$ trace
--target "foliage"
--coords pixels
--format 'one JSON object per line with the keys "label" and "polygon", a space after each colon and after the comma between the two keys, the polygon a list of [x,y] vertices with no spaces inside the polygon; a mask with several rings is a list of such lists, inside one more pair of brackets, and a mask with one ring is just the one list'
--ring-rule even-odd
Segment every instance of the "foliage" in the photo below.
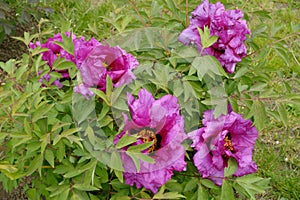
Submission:
{"label": "foliage", "polygon": [[28,3],[24,3],[20,0],[16,1],[5,0],[1,0],[0,3],[0,43],[8,36],[14,36],[24,29],[32,29],[35,27],[27,27],[36,23],[40,18],[45,17],[53,10],[47,8],[45,1],[44,3],[37,1],[29,1]]}
{"label": "foliage", "polygon": [[[268,156],[273,149],[263,147],[275,138],[282,141],[281,145],[288,150],[288,143],[282,143],[285,137],[279,134],[274,134],[270,122],[275,125],[278,131],[283,131],[297,143],[299,136],[296,125],[300,115],[300,106],[299,90],[296,86],[299,82],[299,37],[300,26],[299,21],[290,21],[287,27],[277,23],[270,10],[258,10],[245,1],[238,1],[233,6],[229,3],[224,5],[243,8],[252,33],[247,42],[249,55],[238,64],[235,73],[228,75],[213,57],[200,57],[193,47],[185,47],[177,41],[178,34],[188,25],[187,15],[196,7],[196,2],[174,1],[163,0],[157,1],[128,1],[127,5],[120,1],[106,1],[102,2],[90,1],[52,1],[47,5],[55,11],[48,17],[49,23],[41,19],[39,27],[44,27],[36,34],[24,33],[24,38],[18,38],[28,46],[29,42],[49,37],[54,30],[59,32],[70,31],[87,36],[93,36],[105,43],[117,45],[136,56],[141,65],[134,71],[137,78],[130,86],[113,89],[108,80],[106,92],[94,90],[96,96],[88,101],[79,95],[73,94],[73,86],[77,85],[78,79],[66,80],[61,83],[65,86],[60,89],[50,83],[60,76],[54,74],[45,87],[41,87],[39,71],[47,68],[41,54],[44,50],[40,48],[28,49],[29,54],[24,54],[22,60],[10,60],[0,65],[5,74],[0,86],[0,135],[3,151],[0,163],[0,179],[6,189],[11,190],[26,176],[32,177],[31,183],[25,188],[29,199],[150,199],[255,199],[259,194],[263,196],[269,182],[279,193],[271,195],[298,199],[297,189],[300,181],[296,178],[281,187],[276,184],[279,178],[274,176],[276,162],[283,162],[276,158]],[[185,172],[176,173],[156,194],[126,185],[123,181],[121,160],[115,150],[135,142],[136,138],[129,137],[119,141],[115,146],[112,141],[115,135],[122,130],[122,112],[128,111],[125,100],[127,90],[137,95],[138,89],[144,87],[158,98],[166,94],[171,94],[178,97],[182,112],[186,118],[186,131],[190,131],[200,126],[200,117],[203,111],[214,108],[216,117],[226,112],[227,103],[232,104],[233,110],[252,120],[260,132],[255,159],[260,167],[257,174],[240,177],[232,176],[236,169],[237,162],[231,159],[226,169],[222,187],[217,186],[208,179],[202,179],[192,162],[194,152],[185,142],[187,167]],[[287,163],[294,171],[295,177],[299,176],[299,161],[290,157]],[[136,154],[135,164],[138,165],[139,159],[151,161],[150,157]],[[57,69],[75,67],[66,65],[62,62],[57,65]],[[288,155],[297,154],[295,146]],[[209,35],[205,30],[202,34]],[[286,186],[288,191],[283,190]]]}

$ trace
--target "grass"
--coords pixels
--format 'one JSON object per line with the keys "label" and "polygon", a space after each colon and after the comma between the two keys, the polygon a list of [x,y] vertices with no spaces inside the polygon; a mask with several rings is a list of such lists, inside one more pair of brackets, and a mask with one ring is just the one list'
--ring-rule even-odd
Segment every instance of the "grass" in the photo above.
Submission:
{"label": "grass", "polygon": [[[299,124],[300,114],[300,108],[292,104],[285,108],[287,112],[288,124],[283,124],[273,112],[268,113],[270,117],[268,122],[260,132],[255,151],[254,158],[259,168],[258,172],[261,176],[271,178],[271,188],[264,194],[257,197],[259,199],[300,199],[300,157],[299,153],[300,147],[300,128]],[[299,62],[300,58],[299,51],[300,47],[299,34],[290,36],[292,32],[292,25],[300,24],[300,2],[291,0],[264,1],[254,0],[227,0],[222,2],[229,8],[233,8],[237,7],[247,14],[248,22],[250,29],[254,30],[259,26],[263,24],[267,27],[266,32],[270,34],[272,31],[272,27],[282,26],[280,30],[271,37],[257,37],[256,41],[260,46],[269,45],[275,45],[279,41],[283,40],[286,47],[292,54],[289,55],[288,63],[273,51],[269,53],[267,58],[268,62],[261,70],[267,71],[273,79],[267,84],[279,93],[277,94],[284,94],[287,89],[285,82],[290,86],[292,91],[299,93],[299,79],[300,67]],[[125,4],[118,1],[111,0],[99,1],[75,1],[54,1],[49,4],[53,12],[49,16],[50,22],[47,26],[57,31],[65,31],[72,28],[77,35],[93,36],[100,40],[103,40],[129,27],[139,26],[150,22],[139,20],[140,17],[149,15],[150,10],[143,6],[154,6],[150,1],[138,2],[128,0]],[[176,0],[177,3],[181,9],[185,7],[185,1]],[[274,101],[265,102],[272,112],[274,105]],[[166,16],[175,14],[169,11],[163,10]],[[189,11],[193,10],[193,5],[201,2],[191,3]],[[154,17],[150,23],[156,23]],[[131,17],[135,18],[134,22],[129,18]],[[256,12],[264,10],[268,12]],[[116,24],[122,24],[121,28]],[[129,19],[124,18],[128,15]],[[180,26],[174,28],[180,29]],[[184,20],[180,21],[184,24]]]}

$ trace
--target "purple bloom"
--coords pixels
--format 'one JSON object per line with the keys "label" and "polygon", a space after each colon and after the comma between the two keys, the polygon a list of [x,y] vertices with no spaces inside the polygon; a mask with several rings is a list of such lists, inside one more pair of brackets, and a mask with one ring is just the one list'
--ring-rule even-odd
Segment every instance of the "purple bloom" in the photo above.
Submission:
{"label": "purple bloom", "polygon": [[[95,46],[100,45],[98,41],[93,38],[86,42],[84,37],[78,38],[73,34],[72,35],[72,40],[74,44],[74,55],[69,54],[68,52],[63,49],[63,48],[53,42],[63,42],[62,37],[60,33],[57,34],[55,34],[53,38],[48,38],[46,42],[47,43],[42,43],[39,41],[36,42],[36,44],[31,43],[30,42],[29,47],[33,49],[39,46],[43,48],[47,48],[49,50],[47,51],[42,53],[42,60],[45,60],[50,68],[50,74],[52,71],[52,66],[55,60],[59,57],[64,58],[69,61],[73,62],[76,64],[77,68],[80,68],[81,63],[83,62],[87,55]],[[62,79],[68,79],[70,78],[68,70],[54,70],[57,72],[61,74],[62,75]],[[58,86],[60,88],[63,86],[61,85],[60,80],[56,80],[53,84]],[[46,76],[48,77],[42,77],[41,81],[45,80],[49,82],[49,79],[50,75]],[[70,33],[66,31],[65,35],[69,37],[70,37]]]}
{"label": "purple bloom", "polygon": [[127,84],[131,82],[135,77],[132,71],[139,64],[137,60],[130,54],[118,47],[119,46],[113,47],[101,45],[97,45],[87,54],[83,57],[86,57],[85,61],[81,64],[80,69],[81,74],[83,83],[80,88],[76,86],[75,91],[80,93],[87,98],[91,95],[87,95],[86,90],[91,87],[96,87],[100,90],[105,91],[106,89],[106,78],[108,75],[111,79],[114,87],[118,87],[123,84]]}
{"label": "purple bloom", "polygon": [[[230,10],[226,11],[223,4],[219,3],[214,4],[210,4],[208,0],[204,0],[192,13],[190,20],[190,26],[184,30],[180,35],[178,39],[181,42],[186,45],[195,44],[198,51],[203,53],[203,55],[211,55],[216,57],[224,68],[229,74],[234,72],[236,63],[241,61],[242,58],[246,56],[246,48],[244,42],[246,39],[246,34],[250,34],[250,31],[247,27],[246,21],[240,19],[243,17],[243,13],[239,10]],[[211,34],[212,35],[218,36],[218,40],[211,46],[207,48],[203,49],[202,48],[200,35],[197,28],[200,27],[203,31],[204,26],[208,26]]]}
{"label": "purple bloom", "polygon": [[[153,145],[144,151],[142,153],[147,154],[153,158],[155,162],[152,164],[147,162],[141,161],[140,171],[137,170],[131,158],[125,153],[121,153],[124,169],[123,173],[126,183],[132,186],[135,184],[137,188],[145,187],[155,193],[157,192],[159,187],[166,183],[172,176],[174,171],[183,171],[186,167],[186,163],[184,160],[185,150],[181,143],[186,137],[184,130],[184,120],[179,111],[179,106],[175,97],[171,95],[167,95],[157,100],[154,99],[151,93],[144,89],[139,90],[138,99],[135,99],[131,94],[127,94],[127,99],[132,120],[129,122],[127,115],[124,114],[125,125],[123,130],[115,139],[115,143],[127,133],[130,135],[135,134],[139,136],[137,142],[131,145],[143,144],[145,142],[154,141]],[[123,149],[126,150],[128,146]]]}
{"label": "purple bloom", "polygon": [[237,171],[232,175],[237,176],[241,176],[255,172],[258,168],[252,159],[252,153],[256,139],[257,139],[258,133],[250,120],[243,119],[242,116],[234,112],[233,111],[226,115],[222,115],[216,119],[214,119],[212,110],[208,111],[204,112],[203,127],[188,134],[189,137],[193,142],[191,146],[195,148],[198,152],[193,156],[194,163],[202,177],[211,179],[216,185],[222,185],[222,180],[224,177],[224,168],[227,167],[229,157],[232,157],[237,161],[238,165]]}

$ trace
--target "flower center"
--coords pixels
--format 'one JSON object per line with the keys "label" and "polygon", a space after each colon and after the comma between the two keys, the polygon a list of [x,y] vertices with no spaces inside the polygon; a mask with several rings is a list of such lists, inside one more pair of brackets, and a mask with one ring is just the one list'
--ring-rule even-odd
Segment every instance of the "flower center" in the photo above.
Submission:
{"label": "flower center", "polygon": [[139,132],[138,133],[138,137],[139,135],[141,139],[142,139],[144,143],[153,141],[153,145],[151,145],[148,149],[148,153],[152,153],[156,148],[159,148],[160,143],[160,139],[159,135],[157,135],[151,130],[143,129]]}
{"label": "flower center", "polygon": [[107,67],[109,66],[106,62],[102,62],[102,66],[106,68]]}
{"label": "flower center", "polygon": [[230,151],[233,152],[234,152],[233,143],[232,145],[231,136],[229,132],[225,137],[224,140],[225,144],[224,142],[224,147],[225,149]]}

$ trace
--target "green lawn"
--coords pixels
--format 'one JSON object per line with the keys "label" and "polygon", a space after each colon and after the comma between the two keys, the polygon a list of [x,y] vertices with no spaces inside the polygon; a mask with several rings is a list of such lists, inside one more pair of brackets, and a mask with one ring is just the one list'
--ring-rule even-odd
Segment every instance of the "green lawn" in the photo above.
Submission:
{"label": "green lawn", "polygon": [[[249,66],[249,73],[246,78],[234,79],[242,85],[251,82],[250,90],[241,92],[236,100],[240,111],[244,111],[244,116],[248,115],[255,123],[259,130],[259,135],[254,154],[254,159],[258,166],[258,175],[267,178],[271,178],[270,187],[265,194],[259,195],[256,199],[300,199],[300,99],[291,95],[300,95],[300,2],[291,0],[264,1],[254,0],[223,0],[222,2],[228,10],[237,8],[243,11],[252,34],[247,41],[249,55],[242,63],[237,65],[237,71],[245,66]],[[142,1],[129,0],[125,1],[117,0],[98,0],[80,1],[70,0],[65,1],[55,0],[48,2],[44,1],[38,4],[42,10],[46,8],[48,21],[43,24],[41,30],[51,29],[55,32],[62,32],[72,30],[77,35],[83,35],[87,37],[96,37],[100,42],[123,32],[146,26],[152,26],[174,30],[179,32],[185,28],[187,22],[185,13],[190,13],[200,1],[173,0],[174,4],[170,1],[162,0],[152,1],[148,0]],[[250,114],[252,109],[250,109],[253,99],[259,102],[261,106],[256,113]],[[253,85],[257,82],[264,83],[264,87],[253,89]],[[188,2],[188,9],[186,10],[186,2]],[[234,80],[233,75],[229,79]],[[21,5],[16,7],[21,9]],[[233,93],[230,97],[234,98]],[[13,1],[9,2],[14,5]]]}

